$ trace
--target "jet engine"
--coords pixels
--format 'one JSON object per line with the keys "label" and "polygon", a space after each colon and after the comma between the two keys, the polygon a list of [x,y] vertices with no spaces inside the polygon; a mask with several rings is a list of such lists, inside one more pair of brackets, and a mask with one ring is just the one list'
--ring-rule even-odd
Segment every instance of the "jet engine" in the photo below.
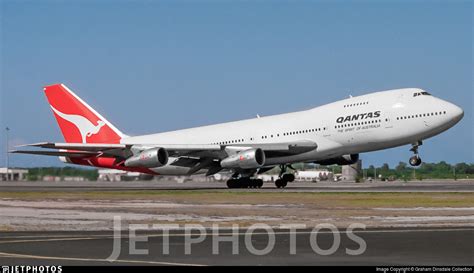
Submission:
{"label": "jet engine", "polygon": [[226,158],[221,161],[221,167],[226,168],[234,168],[249,169],[253,169],[262,167],[265,163],[265,154],[262,149],[258,148],[251,148],[253,149],[244,150]]}
{"label": "jet engine", "polygon": [[345,155],[338,157],[329,159],[313,162],[321,165],[335,165],[333,164],[342,165],[350,165],[356,163],[359,159],[359,154],[347,154],[349,155]]}
{"label": "jet engine", "polygon": [[153,168],[162,166],[167,164],[168,160],[168,152],[163,148],[151,148],[153,149],[148,149],[141,152],[128,158],[123,164],[127,167],[136,167]]}

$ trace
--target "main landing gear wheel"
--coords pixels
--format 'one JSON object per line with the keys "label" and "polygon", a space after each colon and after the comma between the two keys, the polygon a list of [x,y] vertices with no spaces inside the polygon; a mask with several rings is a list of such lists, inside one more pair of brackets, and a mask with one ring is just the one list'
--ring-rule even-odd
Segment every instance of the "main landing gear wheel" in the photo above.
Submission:
{"label": "main landing gear wheel", "polygon": [[417,166],[421,165],[422,161],[419,155],[418,150],[419,146],[423,145],[422,144],[422,141],[418,141],[412,144],[412,148],[409,150],[412,151],[414,153],[414,157],[413,155],[409,160],[409,164],[412,166]]}
{"label": "main landing gear wheel", "polygon": [[275,186],[278,188],[284,188],[287,186],[288,182],[292,182],[296,179],[295,178],[294,174],[289,173],[285,173],[287,170],[287,168],[294,169],[291,165],[280,165],[280,169],[279,180],[278,178],[275,182]]}
{"label": "main landing gear wheel", "polygon": [[227,187],[230,188],[261,188],[263,185],[263,180],[259,179],[241,178],[237,178],[239,179],[231,179],[227,181]]}
{"label": "main landing gear wheel", "polygon": [[277,179],[275,182],[276,187],[279,188],[285,188],[287,185],[287,181],[282,179]]}

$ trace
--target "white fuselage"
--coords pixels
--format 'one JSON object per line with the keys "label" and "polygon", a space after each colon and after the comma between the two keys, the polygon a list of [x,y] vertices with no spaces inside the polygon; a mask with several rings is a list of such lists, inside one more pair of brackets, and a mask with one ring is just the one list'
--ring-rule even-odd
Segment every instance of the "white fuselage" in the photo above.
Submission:
{"label": "white fuselage", "polygon": [[[310,140],[317,143],[317,149],[304,153],[292,156],[267,158],[265,165],[271,166],[279,164],[317,161],[349,154],[354,154],[389,148],[408,144],[423,140],[443,132],[457,123],[463,116],[463,110],[457,106],[453,104],[430,95],[423,90],[415,88],[402,89],[383,91],[350,98],[303,111],[244,120],[213,125],[140,136],[131,137],[122,139],[122,144],[151,144],[155,143],[170,144],[182,143],[195,144],[219,144],[224,145],[241,144],[277,143]],[[170,166],[174,159],[170,158],[169,163],[165,166],[153,169],[161,174],[177,175],[187,173],[188,168]]]}

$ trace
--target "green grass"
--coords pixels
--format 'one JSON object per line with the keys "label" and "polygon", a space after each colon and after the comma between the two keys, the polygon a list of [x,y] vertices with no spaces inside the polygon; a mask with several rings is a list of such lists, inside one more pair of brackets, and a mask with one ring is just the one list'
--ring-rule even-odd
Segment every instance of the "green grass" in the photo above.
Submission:
{"label": "green grass", "polygon": [[474,193],[451,193],[447,192],[439,193],[391,193],[387,192],[367,193],[356,193],[346,192],[336,193],[332,192],[320,193],[312,193],[304,192],[300,193],[290,192],[243,192],[199,191],[163,191],[115,191],[73,192],[4,192],[0,193],[0,198],[9,198],[27,200],[61,199],[82,200],[125,200],[129,201],[150,200],[168,202],[184,203],[211,204],[297,204],[312,205],[318,207],[414,207],[418,206],[435,207],[442,207],[446,206],[457,207],[474,207]]}

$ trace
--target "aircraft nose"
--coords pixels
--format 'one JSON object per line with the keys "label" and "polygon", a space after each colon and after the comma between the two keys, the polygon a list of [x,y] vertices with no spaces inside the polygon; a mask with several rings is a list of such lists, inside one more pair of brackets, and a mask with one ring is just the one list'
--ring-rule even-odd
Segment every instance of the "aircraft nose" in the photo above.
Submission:
{"label": "aircraft nose", "polygon": [[464,113],[463,109],[456,105],[452,104],[451,105],[451,112],[452,118],[455,122],[459,122],[463,117],[464,115]]}

